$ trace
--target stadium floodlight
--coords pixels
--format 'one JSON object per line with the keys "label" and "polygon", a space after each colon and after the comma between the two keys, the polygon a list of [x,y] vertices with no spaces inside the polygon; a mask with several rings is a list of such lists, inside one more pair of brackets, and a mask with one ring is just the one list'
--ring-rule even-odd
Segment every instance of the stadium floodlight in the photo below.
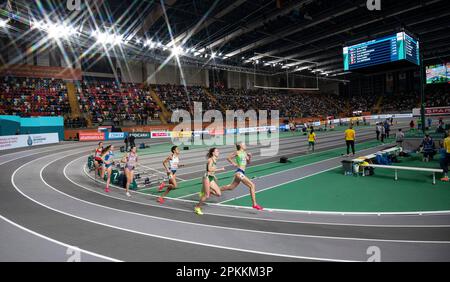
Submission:
{"label": "stadium floodlight", "polygon": [[0,27],[3,27],[1,28],[6,27],[8,20],[6,20],[0,19]]}
{"label": "stadium floodlight", "polygon": [[211,57],[213,60],[216,56],[216,53],[214,52],[211,53]]}
{"label": "stadium floodlight", "polygon": [[179,46],[173,46],[175,47],[171,48],[172,55],[177,57],[183,53],[183,49]]}
{"label": "stadium floodlight", "polygon": [[122,43],[123,43],[123,35],[115,35],[101,32],[97,32],[96,35],[97,43],[108,45],[118,45]]}
{"label": "stadium floodlight", "polygon": [[66,38],[72,35],[76,34],[76,29],[70,26],[67,26],[63,24],[58,24],[50,23],[47,25],[46,32],[48,33],[48,37],[54,39]]}
{"label": "stadium floodlight", "polygon": [[121,45],[119,44],[123,43],[123,35],[112,35],[114,39],[113,44],[116,45]]}
{"label": "stadium floodlight", "polygon": [[194,56],[196,56],[200,55],[200,52],[196,52],[195,51]]}
{"label": "stadium floodlight", "polygon": [[195,53],[197,52],[195,48],[191,48],[190,51],[190,52]]}
{"label": "stadium floodlight", "polygon": [[38,29],[42,29],[43,27],[43,23],[41,21],[33,20],[31,26],[34,28]]}
{"label": "stadium floodlight", "polygon": [[198,51],[198,52],[202,53],[205,52],[205,48],[203,48]]}

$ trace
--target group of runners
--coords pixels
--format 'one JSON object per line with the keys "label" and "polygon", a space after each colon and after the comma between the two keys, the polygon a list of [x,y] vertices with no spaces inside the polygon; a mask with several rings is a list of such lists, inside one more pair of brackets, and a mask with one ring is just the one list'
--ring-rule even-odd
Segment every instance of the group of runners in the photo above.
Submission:
{"label": "group of runners", "polygon": [[[226,171],[224,167],[220,168],[217,167],[220,152],[218,148],[212,148],[208,150],[207,156],[206,171],[202,178],[202,189],[199,195],[199,203],[194,207],[194,212],[199,215],[203,215],[202,206],[208,198],[212,195],[220,197],[224,191],[228,191],[233,190],[241,183],[248,187],[252,200],[252,207],[257,210],[264,210],[256,201],[256,186],[246,175],[246,167],[251,162],[252,154],[246,151],[246,143],[240,143],[236,145],[236,150],[228,156],[227,161],[236,168],[232,182],[228,185],[220,187],[217,179],[216,172]],[[161,192],[166,188],[162,195],[156,199],[161,204],[165,203],[165,198],[170,192],[178,187],[176,174],[179,168],[185,166],[180,163],[180,150],[178,146],[173,146],[169,155],[162,163],[167,175],[167,183],[163,180],[159,187],[159,192]],[[114,155],[114,145],[103,147],[103,142],[100,142],[94,152],[94,165],[95,173],[100,175],[102,179],[106,176],[106,185],[105,192],[110,192],[109,188],[111,179],[111,175],[112,169],[115,164]],[[134,171],[139,164],[137,151],[135,146],[132,146],[129,152],[125,154],[120,161],[124,166],[124,171],[126,179],[126,195],[130,198],[129,188],[134,178]]]}
{"label": "group of runners", "polygon": [[[99,142],[97,147],[94,152],[94,163],[95,175],[100,174],[102,180],[105,176],[106,172],[106,185],[105,192],[109,193],[111,191],[109,189],[111,178],[112,169],[115,163],[114,156],[114,145],[108,145],[107,147],[103,147],[103,142]],[[130,185],[134,178],[134,171],[138,164],[138,159],[137,150],[136,146],[131,146],[130,151],[124,155],[120,162],[124,164],[124,173],[126,177],[126,195],[130,197],[129,189]]]}

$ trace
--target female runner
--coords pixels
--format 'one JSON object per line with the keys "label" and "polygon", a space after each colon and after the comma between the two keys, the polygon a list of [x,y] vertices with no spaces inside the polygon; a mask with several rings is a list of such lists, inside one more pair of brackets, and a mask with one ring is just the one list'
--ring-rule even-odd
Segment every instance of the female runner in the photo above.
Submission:
{"label": "female runner", "polygon": [[[164,160],[163,165],[166,171],[168,177],[168,181],[169,183],[166,190],[162,196],[157,199],[158,202],[162,204],[164,203],[164,197],[172,190],[177,188],[176,173],[178,168],[184,166],[180,164],[179,163],[179,159],[180,151],[178,147],[179,146],[173,146],[171,149],[171,154]],[[159,187],[159,191],[163,191],[162,190],[166,185],[163,181]]]}
{"label": "female runner", "polygon": [[196,205],[194,210],[197,215],[203,215],[201,207],[204,202],[209,198],[211,193],[219,197],[221,196],[221,190],[218,184],[217,177],[216,179],[215,173],[220,171],[224,171],[225,168],[218,169],[216,166],[219,155],[219,150],[216,148],[211,148],[208,152],[207,157],[208,159],[206,167],[206,172],[203,178],[203,184],[202,191],[200,194],[200,202]]}
{"label": "female runner", "polygon": [[251,154],[246,152],[246,147],[245,143],[241,143],[235,146],[237,150],[230,155],[227,159],[231,164],[237,168],[234,177],[233,182],[230,184],[221,188],[221,191],[234,190],[241,182],[249,188],[252,201],[252,207],[257,210],[264,210],[260,205],[258,205],[256,201],[255,184],[246,176],[245,171],[247,165],[251,160]]}

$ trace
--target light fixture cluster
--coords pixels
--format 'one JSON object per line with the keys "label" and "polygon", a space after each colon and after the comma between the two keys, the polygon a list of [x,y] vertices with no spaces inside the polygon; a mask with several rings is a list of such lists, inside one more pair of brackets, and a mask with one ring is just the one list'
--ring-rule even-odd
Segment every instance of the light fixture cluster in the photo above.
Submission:
{"label": "light fixture cluster", "polygon": [[102,32],[97,30],[98,31],[92,31],[91,36],[96,38],[97,44],[108,45],[120,45],[124,43],[128,43],[129,41],[128,39],[124,39],[123,35],[114,34],[106,32]]}
{"label": "light fixture cluster", "polygon": [[[187,47],[178,46],[173,42],[166,44],[150,39],[141,39],[137,37],[133,38],[126,38],[122,35],[105,31],[94,30],[90,35],[95,38],[97,44],[112,46],[133,43],[149,49],[159,49],[163,51],[170,51],[171,55],[176,57],[183,56],[191,56],[195,57],[215,60],[216,59],[226,60],[230,57],[222,53],[203,48],[199,49]],[[67,39],[71,36],[80,34],[77,28],[63,23],[53,23],[35,20],[31,23],[32,28],[38,29],[46,32],[51,39]],[[243,56],[241,61],[245,64],[250,63],[254,65],[262,64],[263,66],[270,67],[281,67],[281,69],[290,69],[291,65],[267,61],[251,58],[247,59]],[[0,28],[6,27],[8,20],[0,19]],[[316,70],[312,72],[328,76],[330,73],[320,70]],[[306,69],[305,67],[298,67],[293,69],[294,72],[300,71]]]}
{"label": "light fixture cluster", "polygon": [[41,21],[33,21],[32,23],[32,27],[46,32],[47,33],[49,38],[54,39],[68,39],[69,37],[77,34],[77,29],[72,26],[64,24],[65,23],[58,24],[60,23],[52,23]]}
{"label": "light fixture cluster", "polygon": [[0,28],[2,28],[6,27],[6,26],[8,22],[8,20],[0,19]]}

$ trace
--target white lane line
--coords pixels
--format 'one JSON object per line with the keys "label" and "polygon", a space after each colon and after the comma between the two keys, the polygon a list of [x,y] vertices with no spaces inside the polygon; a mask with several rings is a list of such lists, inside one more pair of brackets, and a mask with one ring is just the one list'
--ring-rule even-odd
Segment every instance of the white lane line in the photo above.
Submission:
{"label": "white lane line", "polygon": [[96,257],[114,262],[120,262],[122,261],[109,257],[105,256],[79,248],[75,246],[70,245],[43,235],[27,228],[12,221],[1,215],[0,214],[0,219],[1,219],[14,226],[20,229],[40,238],[56,244],[66,248],[72,248],[78,250],[83,253],[86,254]]}
{"label": "white lane line", "polygon": [[[42,167],[39,173],[39,177],[44,184],[53,190],[65,196],[73,199],[77,201],[82,202],[87,204],[123,213],[131,214],[153,219],[172,222],[183,224],[206,227],[229,230],[265,234],[287,236],[297,237],[316,238],[345,240],[366,241],[394,242],[398,242],[411,243],[415,242],[422,243],[433,243],[437,242],[445,244],[450,243],[450,241],[425,241],[403,240],[374,239],[360,238],[350,238],[340,237],[322,236],[312,235],[296,234],[276,232],[263,231],[230,227],[218,226],[206,224],[182,221],[173,219],[166,218],[122,210],[83,200],[67,194],[55,188],[46,182],[43,177],[42,173],[46,167],[53,163],[62,159],[67,156],[53,160]],[[66,169],[73,161],[64,166],[63,173],[65,178],[75,185],[83,188],[87,190],[93,191],[73,181],[67,176]],[[105,194],[99,193],[97,193],[103,195]]]}
{"label": "white lane line", "polygon": [[[450,215],[450,210],[434,211],[425,211],[419,212],[415,211],[401,212],[344,212],[322,211],[296,210],[292,210],[269,208],[265,208],[265,211],[270,212],[280,212],[294,214],[323,215],[331,215],[354,216],[393,216],[397,215],[406,216],[416,216],[439,215]],[[216,203],[207,202],[203,203],[207,206],[219,206],[221,207],[239,210],[253,210],[253,207],[230,205],[225,205]],[[174,201],[192,203],[197,203],[198,201],[189,200],[178,198],[165,197]],[[364,226],[378,226],[382,227],[384,226],[388,227],[393,225],[379,225],[347,224],[336,224],[339,225]],[[83,171],[85,175],[95,181],[95,182],[102,183],[93,177],[86,171],[86,167],[84,167]],[[144,196],[155,197],[159,196],[150,194],[146,193],[143,193],[139,191],[133,191],[133,193],[139,194]],[[298,221],[287,221],[275,220],[282,222],[295,223]],[[424,227],[421,225],[411,225],[408,227]],[[111,184],[109,185],[118,189],[124,189],[122,188]],[[224,216],[220,214],[207,213],[211,215]],[[438,227],[447,227],[447,225],[435,225]],[[165,207],[171,209],[167,206],[157,206],[160,207]],[[255,218],[249,217],[248,219],[257,219]],[[195,192],[194,194],[190,194],[190,196],[197,194]],[[243,218],[242,216],[237,218]],[[395,227],[401,227],[401,225]],[[429,225],[425,225],[426,228]],[[322,223],[316,223],[319,224],[324,224]],[[174,208],[172,209],[179,210]]]}
{"label": "white lane line", "polygon": [[[294,148],[297,146],[288,146],[296,143],[294,142],[281,142],[284,140],[289,141],[293,140],[297,142],[299,137],[303,137],[303,135],[299,135],[293,137],[279,138],[279,144],[281,148],[285,145],[288,145],[286,150],[290,148]],[[326,134],[321,136],[327,137],[323,141],[327,143],[333,141],[339,141],[341,140],[332,140],[344,134],[339,132],[338,134]],[[199,148],[195,148],[189,152],[184,154],[188,154],[188,159],[196,158],[194,156],[190,156],[196,153],[204,151],[205,147],[205,146]],[[141,157],[141,159],[147,159],[154,158],[154,156],[159,156],[164,157],[166,153],[157,153],[153,154],[146,154]],[[361,132],[359,136],[362,137],[367,137],[372,136],[371,131],[366,130]],[[225,145],[218,146],[230,152],[233,151],[233,145]],[[249,149],[259,149],[258,145],[249,146]],[[307,148],[307,144],[303,144],[303,141],[301,147],[305,149]],[[148,162],[148,164],[158,164],[155,162]],[[303,152],[306,150],[299,150],[295,152]],[[322,148],[330,147],[326,146]],[[275,139],[274,137],[270,139]]]}
{"label": "white lane line", "polygon": [[[167,176],[167,174],[163,172],[152,168],[141,164],[139,165],[141,166],[148,169],[149,170],[153,171],[165,176],[166,178]],[[180,178],[178,175],[178,173],[176,177],[178,179],[176,180],[186,181],[186,179]]]}
{"label": "white lane line", "polygon": [[[86,169],[87,167],[86,165],[82,165],[82,169],[85,175],[96,182],[97,183],[102,183],[104,184],[105,182],[95,178],[96,177],[92,177]],[[141,190],[135,190],[137,191],[130,190],[130,193],[134,193],[139,194],[146,196],[148,196],[153,198],[157,198],[160,196],[156,195],[139,192]],[[118,186],[111,183],[110,182],[110,187],[113,187],[120,190],[124,190],[123,188]],[[180,202],[195,203],[197,203],[195,201],[185,200],[179,200]],[[165,199],[176,200],[177,200],[177,198],[165,197]],[[75,159],[77,160],[81,159],[79,158]]]}
{"label": "white lane line", "polygon": [[[344,240],[369,241],[394,242],[400,242],[411,243],[415,242],[422,243],[441,243],[445,244],[450,243],[450,241],[425,241],[403,240],[374,239],[360,238],[352,238],[338,237],[295,234],[274,232],[254,230],[219,226],[198,223],[188,222],[165,218],[118,209],[87,201],[83,200],[67,194],[55,188],[47,183],[43,178],[43,170],[51,164],[62,159],[66,157],[66,156],[51,161],[41,168],[40,173],[40,178],[43,183],[50,188],[56,192],[80,202],[99,207],[123,213],[131,214],[154,219],[159,220],[172,222],[190,225],[206,227],[210,227],[220,229],[239,231],[257,233],[275,235],[290,236],[297,237],[318,238]],[[74,160],[64,167],[63,172],[65,178],[75,185],[90,191],[93,191],[88,188],[73,181],[67,176],[66,169]],[[33,161],[26,163],[28,164]]]}
{"label": "white lane line", "polygon": [[[11,182],[17,192],[18,192],[26,198],[37,204],[55,212],[71,217],[84,221],[103,226],[140,235],[173,241],[190,244],[221,249],[229,250],[234,251],[251,253],[271,256],[291,258],[311,260],[320,261],[326,261],[347,262],[350,260],[331,259],[325,258],[321,258],[302,256],[297,256],[282,254],[278,254],[267,252],[263,252],[252,250],[239,248],[227,247],[218,245],[208,244],[187,240],[178,239],[164,236],[137,231],[103,223],[85,218],[69,213],[53,208],[45,204],[38,201],[27,195],[18,188],[14,181],[15,174],[23,167],[32,162],[29,162],[24,164],[14,171],[11,177]],[[67,196],[86,203],[93,205],[102,206],[100,205],[84,201],[80,199],[75,198],[60,191],[47,184],[41,177],[41,179],[45,185],[58,192]],[[125,211],[119,210],[116,211],[130,213],[143,216],[143,215]],[[110,209],[114,209],[109,207],[103,206],[105,208]],[[42,168],[40,172],[42,176]],[[40,158],[34,160],[38,160],[42,158]],[[185,221],[180,223],[186,223]]]}
{"label": "white lane line", "polygon": [[[284,212],[290,213],[313,214],[336,215],[376,215],[380,216],[381,215],[408,215],[413,216],[420,215],[418,216],[425,215],[445,215],[450,213],[450,211],[440,211],[418,212],[402,212],[376,213],[374,212],[370,213],[366,212],[360,213],[346,213],[315,211],[294,210],[272,209],[266,209],[267,211]],[[41,153],[38,152],[24,156],[21,156],[7,161],[1,164],[0,165],[19,159],[27,157],[33,155]],[[249,209],[249,207],[236,206],[226,205],[228,207],[232,207],[236,209]],[[85,146],[73,148],[81,151],[85,150]],[[179,201],[196,202],[194,201],[189,201],[181,199],[170,198],[170,199]],[[85,172],[87,176],[94,180],[95,179]],[[211,203],[207,203],[207,205],[215,205],[217,204]],[[53,149],[55,148],[51,148],[51,150],[47,150],[43,152],[54,150]],[[74,144],[68,144],[68,148]],[[148,195],[149,194],[140,193],[144,195]]]}
{"label": "white lane line", "polygon": [[[281,139],[279,144],[280,148],[285,148],[280,151],[286,151],[292,148],[297,148],[301,146],[302,150],[292,150],[292,152],[306,152],[307,147],[308,145],[303,142],[298,147],[298,138],[296,137],[294,138],[290,137]],[[200,148],[193,149],[188,153],[183,153],[187,155],[186,159],[196,159],[196,153],[204,151],[205,147]],[[221,146],[225,153],[228,152],[232,152],[234,149],[234,145],[223,145]],[[164,153],[158,153],[156,154],[146,154],[140,159],[152,159],[156,155],[161,155],[161,157],[164,157]],[[325,144],[334,141],[342,141],[339,139],[333,140],[333,138],[324,139]],[[256,150],[261,147],[257,145],[249,146],[249,151]],[[358,136],[363,137],[368,137],[373,135],[368,133],[362,133]],[[324,143],[318,143],[316,147],[317,149],[331,147],[329,146],[319,146]],[[280,142],[286,139],[296,139],[295,142]],[[147,164],[159,164],[156,162],[147,162]],[[327,137],[335,137],[339,137],[339,135],[333,136],[328,135]],[[344,149],[346,147],[341,147]],[[335,148],[338,149],[340,148]]]}
{"label": "white lane line", "polygon": [[[273,256],[293,258],[306,259],[310,260],[333,261],[349,261],[347,260],[342,260],[301,256],[297,256],[282,254],[278,254],[267,252],[263,252],[239,248],[235,248],[216,245],[210,244],[206,244],[193,241],[184,240],[142,232],[119,227],[107,224],[81,217],[55,209],[48,206],[32,198],[25,194],[18,188],[14,182],[14,176],[18,170],[19,170],[24,166],[20,166],[16,171],[15,170],[11,178],[12,183],[17,191],[22,194],[26,197],[35,202],[43,206],[60,213],[82,220],[96,224],[145,236],[147,236],[180,242],[210,247],[243,252],[254,253]],[[120,212],[127,213],[135,214],[141,216],[148,216],[145,215],[129,212],[108,207],[96,204],[79,199],[66,194],[58,190],[46,183],[42,177],[42,173],[43,169],[57,160],[51,162],[46,164],[40,171],[40,177],[42,182],[46,185],[57,192],[79,201],[84,202],[91,205],[98,206],[108,209],[116,210]],[[269,233],[267,232],[255,231],[251,230],[242,230],[242,231],[250,232]],[[215,227],[216,228],[240,230],[240,229],[233,228]],[[193,224],[195,223],[179,222],[185,224]],[[418,241],[413,241],[412,243],[421,243]],[[370,240],[362,239],[365,241],[372,241]],[[313,238],[317,238],[317,236],[312,236]],[[424,241],[427,243],[431,243],[432,242]],[[288,236],[292,236],[291,234],[287,234]],[[332,240],[339,238],[331,238]],[[406,244],[406,241],[402,242]],[[33,161],[26,163],[28,164]],[[164,220],[169,220],[167,219],[161,219]],[[305,236],[299,236],[302,237],[307,237]],[[280,233],[275,233],[278,235]]]}
{"label": "white lane line", "polygon": [[[305,155],[297,156],[292,159],[298,160],[296,159],[301,159],[318,154],[336,150],[340,148],[332,148],[326,150]],[[278,172],[276,172],[263,176],[257,178],[262,178],[267,176],[271,176],[279,173],[296,169],[303,167],[308,165],[303,165],[305,166],[296,167]],[[274,164],[278,162],[272,161],[270,162],[264,163],[252,166],[253,168],[257,168],[269,164]],[[362,152],[379,147],[384,146],[391,144],[390,142],[385,144],[379,145],[366,149],[359,151]],[[203,170],[199,170],[197,171],[193,171],[183,174],[179,175],[188,175],[190,174],[205,171]],[[288,152],[291,153],[289,154],[304,152],[304,150],[292,150]],[[267,159],[273,157],[261,158],[257,155],[254,160],[257,161]],[[186,198],[194,195],[198,193],[196,193],[185,195],[178,198]],[[231,172],[229,171],[223,172],[217,174],[218,177],[222,175]],[[330,160],[343,157],[342,156],[334,157],[329,159],[323,160],[324,161]],[[194,178],[188,180],[200,180],[202,177],[198,177]],[[139,191],[155,189],[153,188],[143,189],[139,190]],[[328,146],[323,146],[319,148],[326,148],[334,145]],[[311,164],[321,163],[322,161],[316,162]],[[193,167],[200,167],[204,165],[198,165]]]}
{"label": "white lane line", "polygon": [[[257,220],[273,222],[294,223],[320,225],[343,226],[374,227],[384,227],[401,228],[405,227],[412,228],[423,228],[434,227],[439,228],[446,227],[450,227],[450,225],[398,225],[392,224],[388,225],[366,224],[338,223],[317,222],[311,221],[299,221],[276,219],[239,216],[208,212],[209,215],[242,219]],[[75,182],[66,175],[65,176],[69,181],[78,186],[89,191],[99,194],[103,196],[121,200],[142,205],[192,213],[192,209],[184,209],[167,206],[155,205],[149,203],[130,200],[127,198],[123,198],[111,196],[86,187]],[[279,209],[264,209],[269,212],[279,212],[295,214],[306,214],[311,215],[315,214],[353,216],[356,214],[352,214],[332,212],[285,210]],[[361,213],[356,215],[372,216],[391,215],[414,216],[422,215],[415,212],[409,213]],[[222,208],[239,210],[240,209],[250,210],[253,208],[240,206],[226,205],[220,205]],[[443,211],[443,213],[435,212],[424,212],[423,216],[432,215],[446,215],[450,214],[450,211]],[[182,202],[196,203],[195,201],[185,200],[181,200],[178,198],[172,198],[166,197],[166,199]],[[136,191],[130,191],[131,194],[136,194],[153,197],[159,197],[154,195],[143,193]],[[204,203],[208,206],[219,206],[218,204],[212,203]],[[119,190],[123,190],[123,188],[112,185],[110,185]],[[67,164],[68,166],[78,159],[76,159]],[[86,175],[87,173],[84,167],[83,171]],[[88,175],[92,180],[92,177]]]}
{"label": "white lane line", "polygon": [[[306,176],[289,181],[281,183],[271,187],[269,187],[256,191],[256,193],[258,193],[272,189],[287,184],[307,178],[325,172],[341,167],[341,165],[330,168]],[[294,170],[308,166],[314,165],[320,163],[342,158],[342,156],[337,156],[339,157],[335,157],[320,161],[306,165],[301,166],[294,168],[284,170],[280,172],[276,172],[258,177],[258,179],[265,178],[282,173]],[[385,144],[377,146],[376,146],[366,149],[359,151],[357,155],[361,155],[362,152],[369,151],[373,150],[379,147],[383,147],[390,144]],[[231,199],[220,202],[217,204],[222,204],[231,201],[247,196],[248,195],[242,195]]]}
{"label": "white lane line", "polygon": [[[14,161],[19,159],[24,158],[38,154],[48,152],[54,151],[55,150],[55,147],[50,148],[52,149],[39,151],[29,154],[28,154],[11,159],[8,160],[1,163],[0,162],[0,166],[6,164],[6,163]],[[65,147],[56,148],[57,149],[63,149],[68,148],[69,150],[71,146],[60,145]],[[23,151],[26,152],[37,151],[34,149],[29,151]],[[83,149],[79,147],[78,147],[77,149]],[[17,152],[18,155],[18,153],[22,153],[22,150],[21,152]],[[12,154],[16,154],[17,153],[10,153]],[[67,145],[71,145],[73,144],[69,144]],[[8,155],[10,155],[9,153]]]}
{"label": "white lane line", "polygon": [[[317,215],[350,216],[381,216],[398,215],[411,217],[415,217],[419,216],[423,217],[432,216],[447,216],[450,212],[450,211],[440,211],[418,212],[404,212],[382,213],[342,213],[332,212],[312,211],[292,210],[270,209],[265,209],[269,211],[297,214]],[[401,228],[403,227],[410,228],[418,227],[416,228],[441,227],[450,227],[446,225],[391,225],[379,225],[342,223],[305,221],[299,221],[263,218],[240,216],[227,215],[210,212],[209,214],[215,216],[239,218],[254,220],[259,220],[273,222],[296,223],[323,225],[350,226],[375,227],[395,227]],[[169,209],[186,212],[191,212],[191,210],[186,210],[168,206],[160,206],[148,205],[150,206]],[[42,152],[38,152],[10,159],[2,164],[10,162],[29,156],[38,154]],[[227,208],[232,208],[236,210],[248,208],[246,207],[226,205]],[[87,146],[77,146],[73,149],[79,150],[79,152],[83,152]],[[90,178],[94,180],[84,169],[84,173]],[[136,192],[139,194],[146,196],[152,196],[152,195]],[[207,206],[214,205],[213,203],[206,203]],[[144,205],[144,203],[132,201],[136,203]],[[74,144],[68,144],[68,148]],[[176,199],[172,199],[179,201],[183,202],[182,200]],[[85,157],[83,156],[78,159]]]}

